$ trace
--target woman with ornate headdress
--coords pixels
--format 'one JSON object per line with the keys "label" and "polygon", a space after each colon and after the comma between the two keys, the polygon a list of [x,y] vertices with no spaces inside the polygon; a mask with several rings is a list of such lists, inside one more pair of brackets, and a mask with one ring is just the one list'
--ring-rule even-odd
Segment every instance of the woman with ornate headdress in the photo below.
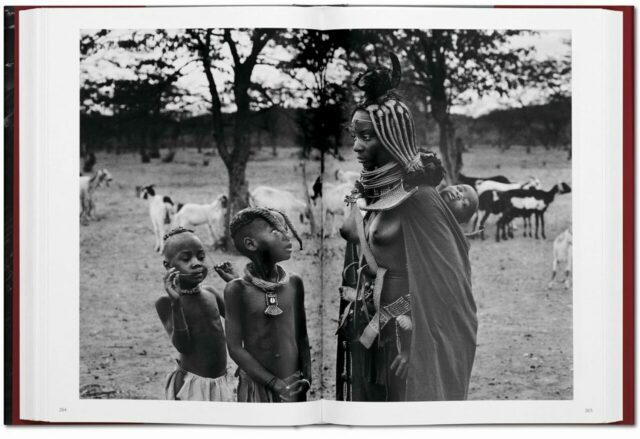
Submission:
{"label": "woman with ornate headdress", "polygon": [[357,243],[359,251],[357,286],[351,295],[352,304],[344,310],[342,322],[350,335],[352,399],[358,401],[466,400],[471,371],[475,355],[477,327],[476,308],[472,294],[468,243],[454,216],[436,190],[444,175],[444,169],[434,153],[421,153],[416,146],[413,117],[408,107],[394,91],[400,80],[400,63],[392,54],[393,70],[379,68],[368,70],[356,80],[356,86],[364,91],[364,99],[352,114],[351,125],[357,159],[362,166],[361,177],[351,198],[352,214],[341,230],[342,236],[353,244]]}

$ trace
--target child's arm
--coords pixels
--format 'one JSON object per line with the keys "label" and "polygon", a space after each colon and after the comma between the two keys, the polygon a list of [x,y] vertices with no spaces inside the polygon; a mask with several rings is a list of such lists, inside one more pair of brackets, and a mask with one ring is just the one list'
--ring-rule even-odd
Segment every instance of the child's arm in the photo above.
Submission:
{"label": "child's arm", "polygon": [[225,318],[226,311],[225,306],[224,298],[220,292],[214,288],[209,286],[204,286],[203,288],[214,295],[221,317]]}
{"label": "child's arm", "polygon": [[224,291],[224,297],[226,308],[227,316],[225,320],[225,328],[227,343],[229,354],[239,367],[249,375],[252,379],[261,384],[271,387],[279,393],[278,388],[282,388],[287,387],[285,383],[263,367],[243,346],[242,327],[242,296],[244,287],[241,280],[237,279],[227,284]]}
{"label": "child's arm", "polygon": [[302,279],[299,276],[295,275],[290,278],[295,288],[297,301],[296,305],[297,309],[296,316],[296,323],[297,331],[296,331],[298,351],[299,351],[299,362],[303,376],[303,378],[311,382],[311,361],[310,348],[307,330],[305,305],[304,304],[304,287]]}
{"label": "child's arm", "polygon": [[240,277],[233,266],[230,262],[226,261],[227,262],[220,263],[214,266],[214,269],[219,276],[226,282],[230,282],[232,280]]}
{"label": "child's arm", "polygon": [[191,342],[188,327],[180,301],[179,293],[173,288],[173,281],[176,271],[173,269],[168,271],[164,278],[164,284],[168,297],[162,297],[156,303],[156,309],[165,329],[171,338],[172,343],[177,350],[181,353],[185,353],[189,351],[191,347]]}
{"label": "child's arm", "polygon": [[156,309],[166,331],[170,337],[173,345],[181,353],[185,353],[189,351],[191,345],[189,332],[180,302],[173,302],[169,297],[161,297],[156,303]]}

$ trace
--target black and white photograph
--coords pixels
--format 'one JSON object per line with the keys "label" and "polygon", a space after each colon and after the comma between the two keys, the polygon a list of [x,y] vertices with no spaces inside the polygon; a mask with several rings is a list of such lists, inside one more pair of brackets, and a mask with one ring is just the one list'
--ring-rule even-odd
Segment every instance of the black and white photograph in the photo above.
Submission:
{"label": "black and white photograph", "polygon": [[375,402],[492,400],[573,400],[572,175],[572,36],[569,30],[415,29],[196,28],[160,29],[86,29],[80,33],[80,328],[79,398],[84,399],[151,399],[266,403],[329,400]]}

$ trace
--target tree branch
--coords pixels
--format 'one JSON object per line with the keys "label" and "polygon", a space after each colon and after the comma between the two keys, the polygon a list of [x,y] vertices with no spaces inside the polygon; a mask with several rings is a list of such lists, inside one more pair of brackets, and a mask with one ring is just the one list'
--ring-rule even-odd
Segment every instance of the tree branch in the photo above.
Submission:
{"label": "tree branch", "polygon": [[236,66],[240,66],[242,64],[238,53],[236,44],[234,40],[232,39],[231,34],[229,29],[225,29],[223,38],[229,47],[230,51],[231,51],[232,57]]}

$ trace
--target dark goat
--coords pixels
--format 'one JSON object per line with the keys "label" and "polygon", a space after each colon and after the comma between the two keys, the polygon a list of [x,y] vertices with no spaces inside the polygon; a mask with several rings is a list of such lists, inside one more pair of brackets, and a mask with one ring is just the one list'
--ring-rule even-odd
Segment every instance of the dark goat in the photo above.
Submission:
{"label": "dark goat", "polygon": [[508,191],[501,194],[499,202],[502,214],[501,218],[498,220],[496,228],[496,241],[500,241],[501,234],[503,240],[507,240],[506,228],[514,218],[521,217],[527,221],[531,215],[535,215],[535,238],[538,239],[538,226],[541,225],[541,237],[546,240],[544,225],[544,215],[546,211],[555,198],[556,194],[562,194],[571,192],[571,187],[567,184],[562,182],[553,186],[550,190],[546,191],[534,189],[520,189]]}
{"label": "dark goat", "polygon": [[[500,215],[504,209],[504,203],[502,197],[501,199],[502,192],[494,190],[489,190],[479,194],[479,201],[478,210],[473,223],[473,230],[480,233],[480,238],[484,241],[484,226],[486,221],[490,215]],[[524,221],[525,235],[528,224],[530,229],[530,218],[523,218]],[[510,237],[513,237],[512,227],[509,227],[508,233]]]}
{"label": "dark goat", "polygon": [[[484,241],[484,225],[488,217],[492,214],[497,215],[501,213],[503,209],[500,196],[501,192],[490,190],[480,194],[479,199],[478,209],[473,226],[473,231],[480,231],[480,236]],[[482,213],[482,219],[479,218]]]}

